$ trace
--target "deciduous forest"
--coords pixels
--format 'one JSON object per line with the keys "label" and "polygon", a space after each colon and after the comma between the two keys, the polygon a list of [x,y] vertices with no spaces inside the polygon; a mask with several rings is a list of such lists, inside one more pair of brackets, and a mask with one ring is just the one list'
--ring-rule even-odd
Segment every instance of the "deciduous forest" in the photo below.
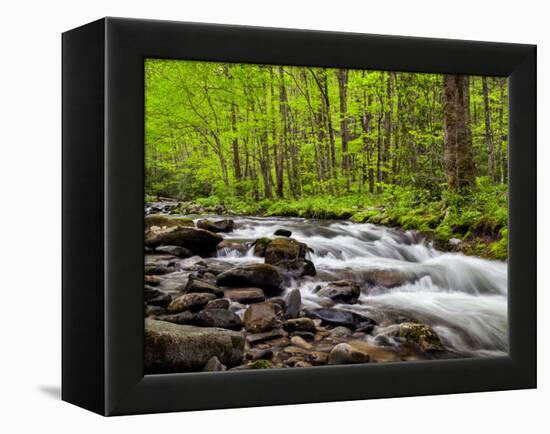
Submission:
{"label": "deciduous forest", "polygon": [[208,209],[217,206],[232,214],[295,216],[318,218],[351,218],[357,222],[369,222],[430,233],[441,248],[450,249],[460,241],[463,253],[505,260],[507,253],[507,137],[508,127],[507,82],[505,78],[304,67],[237,64],[148,59],[145,63],[146,155],[145,196],[172,198]]}

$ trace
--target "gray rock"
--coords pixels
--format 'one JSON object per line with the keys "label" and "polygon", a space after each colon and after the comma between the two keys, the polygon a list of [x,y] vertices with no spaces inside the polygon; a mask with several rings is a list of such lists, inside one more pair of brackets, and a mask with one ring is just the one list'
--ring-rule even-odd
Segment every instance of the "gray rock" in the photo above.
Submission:
{"label": "gray rock", "polygon": [[329,331],[331,334],[338,337],[347,337],[351,335],[353,333],[352,332],[349,328],[342,326],[338,326]]}
{"label": "gray rock", "polygon": [[214,233],[223,232],[232,232],[234,228],[234,221],[230,219],[215,220],[201,219],[197,221],[197,227]]}
{"label": "gray rock", "polygon": [[171,314],[164,314],[157,315],[153,318],[161,321],[165,321],[177,324],[193,324],[195,315],[190,311],[184,311],[179,313]]}
{"label": "gray rock", "polygon": [[249,334],[246,335],[246,340],[251,344],[255,344],[269,340],[280,338],[285,336],[286,334],[282,329],[276,328],[266,332]]}
{"label": "gray rock", "polygon": [[155,249],[156,253],[157,252],[169,254],[183,259],[188,258],[193,256],[193,253],[189,250],[184,247],[178,246],[160,246]]}
{"label": "gray rock", "polygon": [[322,324],[334,326],[343,326],[353,330],[367,326],[372,327],[377,324],[375,321],[365,316],[353,312],[336,309],[324,308],[326,309],[319,309],[305,312],[308,317],[316,318],[321,320]]}
{"label": "gray rock", "polygon": [[147,374],[194,371],[200,371],[212,357],[217,357],[220,362],[227,366],[235,366],[241,363],[243,356],[245,341],[244,334],[224,329],[214,328],[204,328],[186,325],[180,325],[162,321],[158,321],[146,318],[145,323],[145,347],[144,356],[145,370]]}
{"label": "gray rock", "polygon": [[144,274],[147,275],[158,275],[167,274],[173,271],[174,271],[174,269],[170,267],[164,265],[158,264],[146,264],[144,268]]}
{"label": "gray rock", "polygon": [[203,256],[207,256],[215,252],[217,245],[224,239],[219,235],[205,230],[179,226],[162,232],[154,233],[146,237],[145,241],[145,245],[149,247],[157,247],[161,245],[174,245],[184,247],[194,253]]}
{"label": "gray rock", "polygon": [[328,361],[329,365],[345,364],[349,364],[364,363],[369,361],[369,357],[368,354],[359,351],[354,348],[350,345],[346,343],[340,343],[333,348],[329,354]]}
{"label": "gray rock", "polygon": [[213,357],[207,361],[202,370],[202,371],[207,372],[225,371],[227,369],[226,366],[221,363],[215,355],[214,357]]}
{"label": "gray rock", "polygon": [[324,297],[327,297],[334,301],[338,302],[351,303],[355,303],[360,295],[360,287],[354,282],[347,280],[341,280],[339,281],[331,282],[324,288],[318,291],[317,295]]}
{"label": "gray rock", "polygon": [[301,294],[299,289],[292,289],[288,294],[285,300],[286,305],[285,310],[285,318],[296,318],[300,316],[301,304]]}
{"label": "gray rock", "polygon": [[215,294],[205,293],[188,293],[190,294],[185,294],[176,298],[168,305],[167,310],[170,313],[176,313],[181,312],[186,310],[195,311],[200,310],[205,307],[208,302],[216,298]]}
{"label": "gray rock", "polygon": [[260,288],[256,288],[253,287],[249,288],[245,288],[225,289],[225,296],[231,300],[231,301],[246,304],[261,302],[265,301],[265,296],[264,291]]}
{"label": "gray rock", "polygon": [[242,329],[242,321],[238,315],[231,311],[226,309],[208,309],[201,311],[195,315],[194,322],[196,325],[204,327],[215,327],[227,329],[238,330]]}
{"label": "gray rock", "polygon": [[230,302],[226,299],[214,299],[216,300],[211,300],[206,304],[205,309],[229,309],[230,305]]}
{"label": "gray rock", "polygon": [[202,280],[192,276],[189,276],[187,284],[183,292],[190,293],[209,293],[214,295],[217,297],[223,297],[224,291],[220,288],[204,280]]}
{"label": "gray rock", "polygon": [[274,264],[278,268],[282,270],[285,274],[292,277],[315,276],[316,274],[316,270],[314,264],[310,261],[306,259],[299,258],[297,259],[289,259],[281,260]]}
{"label": "gray rock", "polygon": [[269,302],[265,302],[261,303],[250,305],[246,311],[243,318],[245,328],[248,332],[255,333],[266,331],[273,327],[275,323],[275,311],[273,305]]}
{"label": "gray rock", "polygon": [[218,275],[217,282],[218,286],[237,287],[258,287],[269,292],[279,292],[282,290],[283,278],[280,272],[274,266],[267,264],[249,264],[234,267]]}

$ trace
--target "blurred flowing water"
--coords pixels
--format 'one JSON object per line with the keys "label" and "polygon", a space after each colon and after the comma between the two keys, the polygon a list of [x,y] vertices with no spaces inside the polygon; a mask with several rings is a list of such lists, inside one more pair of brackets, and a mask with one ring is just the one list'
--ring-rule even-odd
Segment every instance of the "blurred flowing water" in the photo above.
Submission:
{"label": "blurred flowing water", "polygon": [[[224,236],[228,241],[251,242],[259,238],[272,236],[277,229],[292,230],[292,238],[305,243],[314,251],[308,255],[317,270],[317,276],[293,280],[290,286],[299,288],[305,305],[311,307],[323,306],[323,301],[314,291],[330,281],[345,279],[353,280],[362,285],[362,293],[357,304],[340,304],[336,307],[369,315],[380,324],[379,329],[405,318],[431,325],[438,334],[446,348],[458,355],[469,356],[503,356],[508,352],[507,295],[507,263],[439,251],[413,232],[405,232],[370,224],[359,224],[348,221],[322,221],[294,218],[275,218],[243,217],[235,219],[235,231]],[[396,270],[406,280],[396,288],[367,285],[365,276],[372,269]],[[263,258],[255,257],[251,247],[245,254],[227,248],[218,253],[219,258],[233,263],[262,262]]]}

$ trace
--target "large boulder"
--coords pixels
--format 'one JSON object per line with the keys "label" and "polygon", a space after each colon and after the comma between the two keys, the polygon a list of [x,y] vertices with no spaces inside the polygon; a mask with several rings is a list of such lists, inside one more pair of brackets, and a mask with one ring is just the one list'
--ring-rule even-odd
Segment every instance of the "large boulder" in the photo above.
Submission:
{"label": "large boulder", "polygon": [[306,259],[299,258],[295,259],[282,260],[276,263],[276,267],[283,271],[287,275],[292,277],[315,276],[316,274],[316,270],[314,265],[311,261]]}
{"label": "large boulder", "polygon": [[207,256],[215,252],[217,245],[224,239],[219,235],[205,230],[178,226],[167,230],[153,233],[145,238],[145,245],[149,247],[157,247],[161,245],[174,245],[184,247],[195,254],[203,256]]}
{"label": "large boulder", "polygon": [[172,217],[165,215],[156,214],[152,214],[145,217],[144,222],[145,232],[157,231],[180,226],[183,227],[195,227],[192,219],[185,218],[179,217]]}
{"label": "large boulder", "polygon": [[265,291],[274,292],[278,292],[282,291],[283,277],[277,268],[268,264],[249,264],[234,267],[222,273],[217,276],[217,283],[219,286],[234,287],[259,287]]}
{"label": "large boulder", "polygon": [[407,282],[407,276],[406,276],[397,270],[393,269],[371,269],[365,274],[365,278],[368,283],[372,285],[378,286],[382,286],[388,288],[392,288],[400,286]]}
{"label": "large boulder", "polygon": [[230,219],[215,220],[201,219],[197,221],[197,227],[208,231],[216,233],[221,232],[232,232],[234,228],[234,221]]}
{"label": "large boulder", "polygon": [[352,303],[356,302],[360,295],[360,287],[354,282],[347,280],[342,280],[338,281],[331,282],[325,287],[318,291],[317,295],[324,297],[327,297],[337,302]]}
{"label": "large boulder", "polygon": [[247,288],[239,288],[229,289],[225,290],[225,296],[234,302],[245,304],[256,303],[265,301],[265,296],[264,291],[260,288],[251,287]]}
{"label": "large boulder", "polygon": [[189,250],[183,247],[179,246],[160,246],[155,249],[155,252],[157,252],[171,255],[179,257],[184,259],[193,256],[193,253]]}
{"label": "large boulder", "polygon": [[285,260],[304,259],[308,248],[306,244],[302,243],[290,238],[277,238],[272,240],[267,244],[264,255],[266,264],[276,264],[281,261]]}
{"label": "large boulder", "polygon": [[204,327],[215,327],[227,329],[240,330],[242,327],[242,321],[238,315],[231,311],[226,309],[214,308],[216,309],[208,309],[201,311],[195,315],[194,324]]}
{"label": "large boulder", "polygon": [[413,323],[408,322],[400,324],[399,331],[399,336],[417,347],[424,352],[437,352],[444,351],[444,347],[441,342],[439,337],[435,331],[428,325],[425,324]]}
{"label": "large boulder", "polygon": [[275,321],[275,311],[271,302],[264,302],[263,303],[253,304],[245,311],[243,319],[245,328],[248,332],[255,333],[259,333],[273,328]]}
{"label": "large boulder", "polygon": [[328,362],[329,365],[348,364],[365,363],[369,361],[369,355],[360,351],[359,351],[350,345],[346,343],[340,343],[333,348],[329,353]]}
{"label": "large boulder", "polygon": [[325,308],[305,312],[310,317],[320,319],[322,324],[336,327],[341,326],[349,328],[353,330],[362,329],[369,331],[376,325],[375,321],[365,316],[353,312],[336,309]]}
{"label": "large boulder", "polygon": [[245,342],[245,337],[243,333],[220,328],[204,328],[186,325],[182,325],[146,318],[145,323],[145,347],[144,356],[145,370],[147,374],[177,372],[200,371],[212,357],[216,357],[223,364],[227,366],[235,366],[240,364],[243,358]]}

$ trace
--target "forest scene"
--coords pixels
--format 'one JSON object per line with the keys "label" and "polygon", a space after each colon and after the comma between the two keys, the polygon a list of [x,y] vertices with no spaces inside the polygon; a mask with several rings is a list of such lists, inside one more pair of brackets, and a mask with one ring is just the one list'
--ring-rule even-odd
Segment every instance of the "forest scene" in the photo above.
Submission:
{"label": "forest scene", "polygon": [[283,368],[343,364],[507,355],[508,89],[507,78],[308,67],[146,59],[145,64],[145,360],[147,373]]}

